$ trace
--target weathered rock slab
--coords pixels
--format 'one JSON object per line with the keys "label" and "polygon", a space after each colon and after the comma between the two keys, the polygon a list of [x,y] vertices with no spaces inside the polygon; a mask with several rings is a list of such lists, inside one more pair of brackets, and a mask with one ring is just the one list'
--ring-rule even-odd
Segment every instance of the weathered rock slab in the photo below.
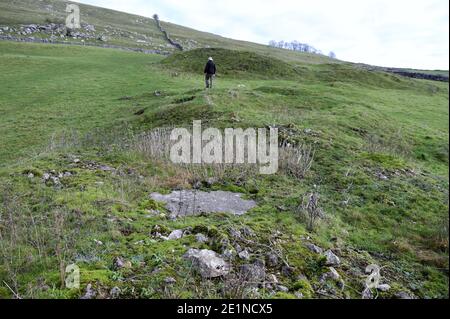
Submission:
{"label": "weathered rock slab", "polygon": [[218,254],[210,250],[206,250],[190,249],[184,256],[185,259],[192,261],[193,266],[196,271],[204,278],[214,278],[223,276],[228,274],[230,270],[230,266],[224,259],[220,258]]}
{"label": "weathered rock slab", "polygon": [[154,200],[166,203],[166,207],[170,212],[172,217],[192,216],[211,213],[231,213],[235,215],[242,215],[256,206],[256,202],[251,200],[245,200],[241,198],[242,194],[222,191],[207,192],[184,190],[182,191],[175,191],[168,195],[164,195],[157,193],[153,193],[149,196]]}

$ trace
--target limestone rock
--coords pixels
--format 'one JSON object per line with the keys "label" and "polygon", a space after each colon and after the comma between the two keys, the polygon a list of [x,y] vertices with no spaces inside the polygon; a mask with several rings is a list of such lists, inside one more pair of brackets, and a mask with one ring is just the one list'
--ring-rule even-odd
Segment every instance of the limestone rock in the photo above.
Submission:
{"label": "limestone rock", "polygon": [[192,261],[194,267],[199,273],[203,278],[213,278],[220,277],[226,275],[230,272],[230,265],[223,259],[218,256],[218,254],[210,250],[206,250],[190,249],[184,256],[184,258]]}

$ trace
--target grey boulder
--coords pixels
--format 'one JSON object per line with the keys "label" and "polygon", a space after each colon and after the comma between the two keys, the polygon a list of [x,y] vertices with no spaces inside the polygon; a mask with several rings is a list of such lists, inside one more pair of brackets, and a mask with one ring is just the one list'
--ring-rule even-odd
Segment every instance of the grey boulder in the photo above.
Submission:
{"label": "grey boulder", "polygon": [[190,260],[195,270],[204,278],[213,278],[220,277],[226,275],[230,272],[230,265],[216,253],[214,251],[208,250],[189,249],[189,250],[184,256],[184,258]]}

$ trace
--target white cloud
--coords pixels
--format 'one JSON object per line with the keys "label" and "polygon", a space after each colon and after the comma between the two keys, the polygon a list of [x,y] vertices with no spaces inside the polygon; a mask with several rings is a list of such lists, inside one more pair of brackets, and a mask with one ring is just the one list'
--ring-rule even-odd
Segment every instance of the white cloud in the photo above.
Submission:
{"label": "white cloud", "polygon": [[163,20],[200,30],[215,33],[227,37],[267,44],[269,40],[297,40],[308,43],[326,52],[334,50],[340,59],[355,62],[361,62],[384,66],[407,67],[427,69],[449,69],[449,4],[447,0],[343,0],[339,1],[327,0],[308,1],[304,0],[230,0],[224,1],[202,0],[126,0],[77,0],[80,2],[147,16],[158,13]]}

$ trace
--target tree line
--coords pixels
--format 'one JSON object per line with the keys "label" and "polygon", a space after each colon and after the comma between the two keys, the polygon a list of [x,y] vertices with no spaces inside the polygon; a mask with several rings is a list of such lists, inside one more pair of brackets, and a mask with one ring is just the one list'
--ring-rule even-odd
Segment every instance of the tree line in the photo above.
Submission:
{"label": "tree line", "polygon": [[[272,47],[290,50],[294,51],[310,53],[315,54],[325,55],[323,52],[308,44],[299,42],[300,41],[295,40],[290,42],[286,41],[278,41],[272,40],[269,42],[269,46]],[[336,59],[336,54],[332,51],[328,52],[328,57],[335,59]]]}

